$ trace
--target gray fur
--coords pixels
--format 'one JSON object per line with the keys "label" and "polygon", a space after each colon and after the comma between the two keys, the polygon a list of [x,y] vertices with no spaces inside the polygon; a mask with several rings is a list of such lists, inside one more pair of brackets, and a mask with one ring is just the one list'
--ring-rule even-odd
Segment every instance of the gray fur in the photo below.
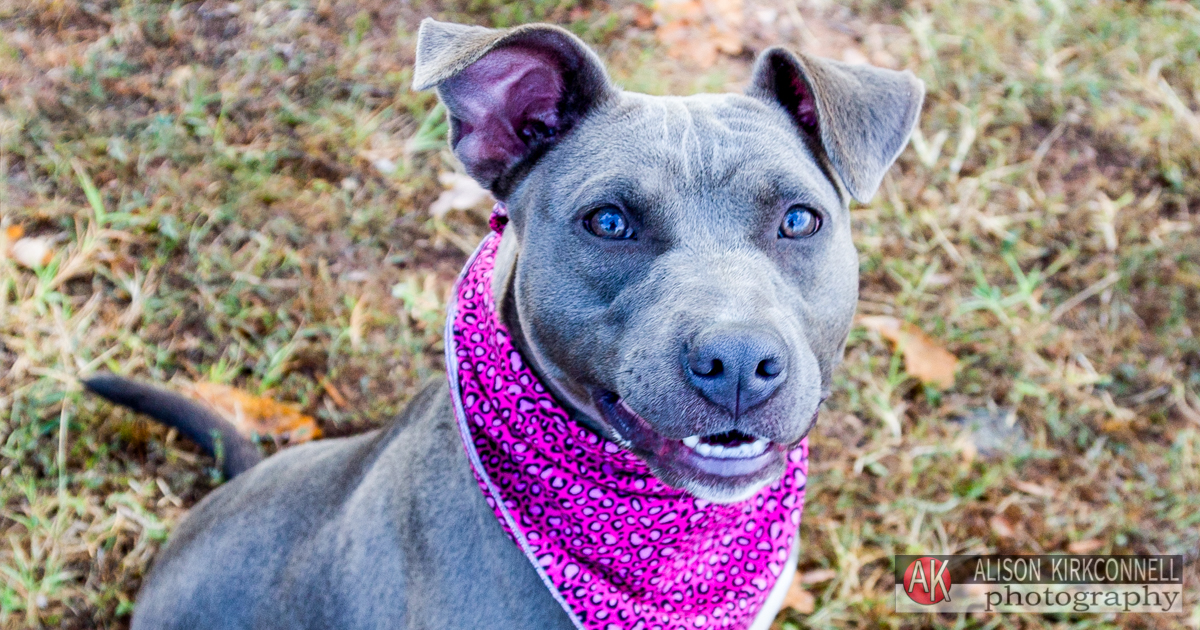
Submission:
{"label": "gray fur", "polygon": [[[548,133],[536,135],[525,151],[483,163],[464,157],[468,171],[508,203],[511,220],[503,238],[495,285],[503,316],[524,354],[576,419],[639,453],[663,480],[714,500],[734,500],[777,478],[783,464],[752,480],[720,482],[695,477],[640,446],[606,420],[596,401],[597,391],[614,391],[666,440],[737,429],[789,446],[807,434],[842,354],[857,299],[857,256],[850,234],[849,198],[868,199],[907,140],[921,103],[921,85],[909,74],[841,64],[774,50],[765,53],[748,94],[654,97],[620,91],[610,84],[595,54],[562,28],[534,25],[498,31],[426,21],[422,24],[414,80],[416,88],[437,86],[450,111],[454,147],[475,128],[463,99],[474,98],[462,74],[493,51],[517,45],[563,70],[564,96]],[[260,628],[565,629],[572,625],[517,547],[504,535],[469,470],[444,382],[428,386],[391,427],[364,436],[313,443],[277,454],[233,480],[195,507],[159,556],[138,601],[133,628]],[[736,413],[709,400],[690,384],[680,358],[697,337],[729,330],[765,331],[786,348],[786,380],[766,401]],[[627,211],[638,233],[632,241],[602,241],[583,229],[585,213],[601,204],[616,204]],[[805,203],[823,215],[823,229],[807,240],[779,239],[775,233],[788,206]],[[816,98],[817,124],[788,108],[773,73],[796,69]],[[765,627],[779,608],[778,596],[755,627]]]}

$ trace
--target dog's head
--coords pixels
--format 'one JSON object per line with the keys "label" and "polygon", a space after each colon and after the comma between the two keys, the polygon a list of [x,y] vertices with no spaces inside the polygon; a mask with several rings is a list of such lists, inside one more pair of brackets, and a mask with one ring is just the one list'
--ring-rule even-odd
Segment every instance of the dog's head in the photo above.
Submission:
{"label": "dog's head", "polygon": [[911,74],[808,57],[774,47],[760,55],[746,94],[657,97],[621,91],[611,84],[597,56],[573,35],[555,26],[531,25],[503,31],[425,20],[420,30],[414,84],[419,89],[436,86],[450,116],[451,145],[470,175],[508,204],[511,222],[503,237],[495,282],[503,316],[530,362],[576,418],[638,453],[661,480],[706,499],[725,502],[743,499],[783,474],[787,451],[809,432],[842,354],[857,300],[858,259],[850,234],[849,199],[867,201],[910,136],[923,99],[923,84]]}

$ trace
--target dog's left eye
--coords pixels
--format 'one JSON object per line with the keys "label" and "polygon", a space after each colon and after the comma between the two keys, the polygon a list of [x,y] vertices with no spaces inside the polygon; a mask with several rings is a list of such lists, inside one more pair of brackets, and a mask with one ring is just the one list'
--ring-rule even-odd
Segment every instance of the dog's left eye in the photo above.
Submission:
{"label": "dog's left eye", "polygon": [[821,218],[813,209],[800,205],[790,207],[780,226],[778,234],[780,238],[796,239],[809,237],[815,234],[821,227]]}
{"label": "dog's left eye", "polygon": [[584,220],[585,226],[592,234],[601,238],[617,240],[633,238],[633,231],[627,219],[622,211],[614,206],[603,206],[591,212]]}

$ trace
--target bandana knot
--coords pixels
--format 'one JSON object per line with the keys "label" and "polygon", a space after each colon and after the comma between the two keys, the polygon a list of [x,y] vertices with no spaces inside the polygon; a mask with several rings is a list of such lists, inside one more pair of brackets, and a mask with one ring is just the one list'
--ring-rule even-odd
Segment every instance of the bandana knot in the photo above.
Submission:
{"label": "bandana knot", "polygon": [[502,202],[497,202],[494,206],[489,219],[489,226],[492,231],[501,236],[508,222],[508,216],[506,204]]}

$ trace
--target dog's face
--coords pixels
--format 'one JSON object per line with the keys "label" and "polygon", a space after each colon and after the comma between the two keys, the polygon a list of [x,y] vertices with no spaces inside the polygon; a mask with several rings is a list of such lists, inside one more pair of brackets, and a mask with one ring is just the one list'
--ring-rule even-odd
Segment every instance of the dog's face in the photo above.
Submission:
{"label": "dog's face", "polygon": [[554,27],[532,26],[505,32],[425,22],[418,51],[417,84],[437,84],[451,114],[452,144],[471,174],[508,203],[511,220],[503,248],[510,258],[502,284],[506,321],[544,380],[581,420],[638,453],[662,481],[712,501],[740,501],[783,474],[787,452],[810,430],[843,350],[857,300],[858,261],[849,230],[848,196],[868,199],[909,136],[921,103],[922,87],[911,75],[799,57],[775,48],[761,56],[749,94],[654,97],[612,89],[593,54],[571,36]]}
{"label": "dog's face", "polygon": [[627,94],[583,121],[536,166],[510,199],[520,250],[511,284],[521,328],[539,366],[573,405],[612,429],[650,464],[660,479],[707,498],[738,498],[782,474],[786,451],[808,432],[840,356],[856,305],[858,261],[850,236],[849,215],[837,189],[781,109],[740,94],[670,98]]}

